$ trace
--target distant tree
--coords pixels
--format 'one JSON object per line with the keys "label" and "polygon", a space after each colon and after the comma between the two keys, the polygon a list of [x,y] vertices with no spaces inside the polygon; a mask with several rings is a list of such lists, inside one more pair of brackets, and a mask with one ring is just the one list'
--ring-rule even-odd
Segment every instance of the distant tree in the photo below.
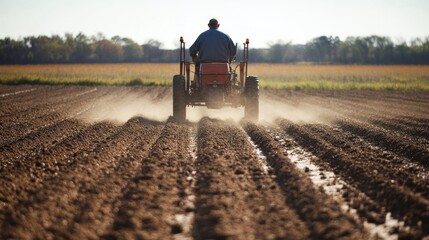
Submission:
{"label": "distant tree", "polygon": [[400,64],[403,63],[408,64],[413,63],[411,56],[411,50],[409,46],[404,42],[395,47],[394,50],[392,58],[392,63],[396,64]]}
{"label": "distant tree", "polygon": [[37,63],[62,63],[68,61],[68,57],[70,53],[70,49],[65,45],[63,40],[59,35],[54,35],[50,37],[42,35],[37,37],[30,37],[29,42],[30,48],[33,56],[33,60]]}
{"label": "distant tree", "polygon": [[330,44],[329,61],[332,62],[334,61],[334,58],[336,58],[338,49],[341,44],[341,41],[339,37],[337,36],[334,37],[330,36],[329,39]]}
{"label": "distant tree", "polygon": [[362,38],[358,37],[357,38],[353,38],[351,43],[353,44],[352,48],[353,48],[352,54],[354,55],[354,58],[352,62],[357,63],[369,63],[369,47],[366,40]]}
{"label": "distant tree", "polygon": [[[162,49],[162,42],[152,39],[141,46],[129,38],[117,36],[108,39],[101,33],[88,37],[82,33],[75,35],[67,33],[62,37],[57,35],[47,36],[29,36],[16,40],[7,37],[0,40],[0,64],[19,64],[34,63],[38,64],[51,63],[121,62],[178,62],[179,49],[170,50]],[[280,42],[270,43],[268,48],[249,49],[249,62],[292,63],[307,61],[321,63],[359,64],[429,64],[429,37],[413,39],[409,45],[405,42],[395,44],[388,37],[373,35],[364,37],[349,37],[342,41],[337,37],[329,36],[321,36],[313,39],[304,45]],[[239,53],[236,60],[241,61],[243,56]]]}
{"label": "distant tree", "polygon": [[312,51],[315,56],[316,61],[319,62],[324,62],[329,60],[330,49],[330,47],[331,49],[329,40],[326,36],[322,36],[312,40],[311,44],[312,48]]}
{"label": "distant tree", "polygon": [[353,62],[353,58],[355,55],[353,52],[354,48],[352,39],[349,38],[344,41],[345,42],[340,42],[337,50],[336,57],[336,62],[343,63],[347,64]]}
{"label": "distant tree", "polygon": [[268,53],[269,57],[269,62],[278,63],[285,63],[286,61],[287,54],[290,43],[286,44],[280,41],[276,43],[270,43],[269,45],[269,49]]}
{"label": "distant tree", "polygon": [[143,54],[142,46],[141,46],[129,38],[122,38],[118,36],[115,36],[112,38],[112,42],[121,46],[123,51],[123,60],[126,62],[136,62],[141,61]]}
{"label": "distant tree", "polygon": [[1,40],[0,41],[0,63],[6,64],[11,62],[18,63],[28,63],[29,48],[25,43],[24,41],[17,41],[10,38],[6,38]]}
{"label": "distant tree", "polygon": [[[249,49],[249,59],[247,59],[251,62],[272,62],[271,58],[270,57],[270,49],[266,48],[262,48],[264,49]],[[242,54],[238,54],[237,59],[237,61],[239,61],[243,59],[243,58]]]}
{"label": "distant tree", "polygon": [[410,51],[411,49],[411,54],[413,57],[413,64],[428,64],[429,62],[429,37],[427,37],[424,40],[419,38],[413,39],[411,42]]}
{"label": "distant tree", "polygon": [[118,62],[122,60],[123,52],[123,51],[120,45],[114,43],[106,39],[105,39],[95,42],[95,53],[97,57],[97,61],[105,63],[110,62]]}
{"label": "distant tree", "polygon": [[372,35],[373,36],[366,37],[364,38],[364,42],[366,43],[368,50],[368,61],[371,63],[379,64],[383,62],[388,63],[387,59],[391,58],[392,54],[392,50],[393,44],[389,38]]}
{"label": "distant tree", "polygon": [[79,33],[75,38],[74,36],[73,42],[74,50],[71,57],[71,62],[80,62],[84,63],[94,61],[95,59],[95,48],[88,37],[84,34],[83,33]]}
{"label": "distant tree", "polygon": [[340,39],[337,37],[333,37],[321,36],[316,38],[315,38],[310,42],[306,44],[307,55],[312,61],[319,62],[329,62],[329,63],[333,62],[334,58],[336,55],[338,48],[340,45]]}
{"label": "distant tree", "polygon": [[144,52],[143,59],[144,62],[161,62],[162,57],[162,53],[163,51],[161,49],[162,43],[156,40],[152,39],[150,39],[144,44],[142,46]]}

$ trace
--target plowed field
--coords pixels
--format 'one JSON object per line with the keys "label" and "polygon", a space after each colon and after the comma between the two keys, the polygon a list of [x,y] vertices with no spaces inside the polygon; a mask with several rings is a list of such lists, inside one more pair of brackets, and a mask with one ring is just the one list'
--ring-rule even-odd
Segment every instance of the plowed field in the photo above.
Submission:
{"label": "plowed field", "polygon": [[243,109],[227,109],[214,111],[198,108],[188,108],[188,124],[179,124],[170,119],[172,88],[166,87],[0,86],[0,239],[391,239],[404,238],[419,239],[429,236],[429,92],[369,91],[317,91],[261,90],[260,108],[261,112],[260,123],[242,122]]}

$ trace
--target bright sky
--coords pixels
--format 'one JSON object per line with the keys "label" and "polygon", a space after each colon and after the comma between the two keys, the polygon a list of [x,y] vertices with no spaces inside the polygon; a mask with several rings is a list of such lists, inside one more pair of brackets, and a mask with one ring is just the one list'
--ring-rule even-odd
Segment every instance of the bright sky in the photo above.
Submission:
{"label": "bright sky", "polygon": [[248,37],[253,48],[267,47],[271,43],[281,42],[305,43],[315,37],[326,35],[339,36],[342,41],[348,36],[368,36],[373,34],[390,37],[395,42],[408,41],[416,37],[429,37],[429,0],[213,0],[209,1],[197,0],[0,0],[0,38],[9,37],[16,39],[20,37],[57,34],[63,37],[65,33],[77,34],[81,31],[89,37],[100,32],[109,38],[116,35],[129,37],[141,45],[152,38],[163,43],[162,47],[171,49],[179,46],[178,41],[180,36],[183,36],[189,47],[201,32],[206,30],[209,19],[214,17],[219,20],[220,30],[228,34],[236,42],[242,44]]}

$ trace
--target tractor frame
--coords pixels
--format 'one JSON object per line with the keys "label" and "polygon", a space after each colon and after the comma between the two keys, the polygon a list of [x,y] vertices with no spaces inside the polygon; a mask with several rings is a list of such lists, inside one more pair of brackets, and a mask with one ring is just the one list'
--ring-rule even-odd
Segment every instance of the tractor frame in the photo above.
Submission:
{"label": "tractor frame", "polygon": [[252,121],[257,121],[259,116],[259,81],[257,77],[253,76],[247,76],[248,71],[249,41],[250,40],[246,39],[243,50],[243,60],[234,66],[230,63],[220,63],[216,62],[210,63],[193,63],[186,60],[185,47],[184,37],[180,37],[180,74],[173,76],[173,117],[177,120],[182,122],[186,121],[186,106],[202,106],[213,109],[219,109],[226,106],[235,107],[245,107],[245,118]]}

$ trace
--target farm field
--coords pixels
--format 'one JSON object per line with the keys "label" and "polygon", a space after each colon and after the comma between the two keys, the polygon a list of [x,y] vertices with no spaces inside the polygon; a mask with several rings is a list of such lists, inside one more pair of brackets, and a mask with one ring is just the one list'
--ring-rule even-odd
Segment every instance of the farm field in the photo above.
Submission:
{"label": "farm field", "polygon": [[172,90],[170,86],[133,86],[0,85],[0,239],[279,239],[419,239],[429,236],[429,95],[427,91],[319,90],[262,89],[260,100],[261,118],[259,123],[242,122],[243,109],[228,109],[213,111],[195,108],[188,109],[189,123],[179,124],[171,120]]}
{"label": "farm field", "polygon": [[[395,65],[390,66],[364,65],[300,65],[278,64],[252,64],[248,74],[258,76],[261,81],[261,87],[297,89],[312,89],[316,90],[327,89],[406,90],[429,90],[429,66]],[[34,84],[61,84],[108,85],[153,85],[164,86],[171,85],[173,75],[178,74],[179,68],[178,64],[47,64],[45,65],[0,65],[0,83],[7,84],[29,83]]]}

